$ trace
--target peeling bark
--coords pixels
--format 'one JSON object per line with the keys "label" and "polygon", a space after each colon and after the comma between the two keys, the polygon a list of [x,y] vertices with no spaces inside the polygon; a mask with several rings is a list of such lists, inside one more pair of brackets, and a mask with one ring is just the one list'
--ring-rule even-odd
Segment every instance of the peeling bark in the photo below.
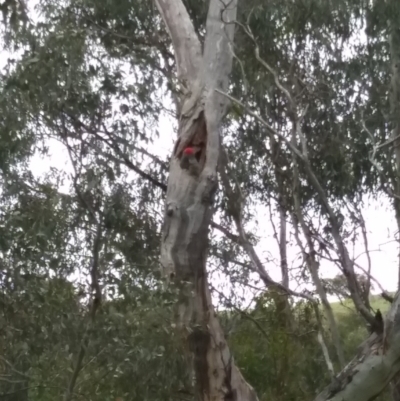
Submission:
{"label": "peeling bark", "polygon": [[[175,51],[179,77],[184,80],[186,91],[180,112],[178,139],[171,159],[161,248],[161,264],[166,275],[173,280],[179,289],[178,314],[179,326],[186,341],[193,361],[198,398],[205,401],[235,400],[252,401],[257,400],[254,390],[248,385],[235,365],[219,322],[212,306],[206,268],[208,248],[208,233],[213,211],[212,204],[217,185],[217,170],[220,147],[220,125],[226,111],[227,102],[215,89],[226,90],[232,63],[232,56],[228,46],[233,39],[234,24],[226,24],[222,21],[235,21],[237,0],[230,1],[226,7],[221,0],[211,0],[206,25],[206,35],[203,57],[199,55],[200,44],[181,0],[157,0],[157,5],[168,28]],[[195,147],[199,168],[198,174],[191,174],[186,170],[181,170],[179,160],[183,151],[188,146]]]}

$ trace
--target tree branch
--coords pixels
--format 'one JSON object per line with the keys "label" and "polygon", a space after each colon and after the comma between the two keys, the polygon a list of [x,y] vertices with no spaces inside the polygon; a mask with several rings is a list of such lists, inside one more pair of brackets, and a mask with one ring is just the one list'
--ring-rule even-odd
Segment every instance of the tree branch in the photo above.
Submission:
{"label": "tree branch", "polygon": [[241,213],[241,203],[243,198],[240,193],[240,190],[237,183],[236,193],[231,186],[226,172],[227,160],[227,156],[225,151],[221,152],[220,172],[221,178],[226,191],[229,205],[229,212],[235,223],[239,236],[240,241],[239,243],[243,248],[247,254],[251,262],[253,268],[258,274],[266,286],[267,287],[271,287],[281,291],[285,294],[301,297],[306,299],[315,304],[315,299],[307,294],[295,292],[279,283],[273,280],[265,269],[254,248],[248,239],[242,224]]}
{"label": "tree branch", "polygon": [[156,0],[156,4],[171,38],[175,54],[176,62],[177,66],[178,78],[187,82],[187,83],[198,77],[202,63],[201,50],[201,45],[187,11],[181,0]]}
{"label": "tree branch", "polygon": [[327,211],[332,225],[332,234],[336,244],[341,261],[342,266],[348,281],[353,301],[357,309],[369,324],[374,324],[375,319],[363,302],[360,295],[357,282],[354,273],[354,267],[349,257],[347,249],[340,234],[340,227],[337,217],[331,207],[325,192],[311,168],[310,164],[307,157],[306,146],[305,141],[300,130],[299,124],[302,116],[297,116],[294,124],[296,132],[300,137],[303,149],[301,151],[290,141],[256,113],[252,111],[239,100],[217,89],[215,90],[220,93],[243,108],[246,112],[266,127],[269,132],[283,140],[288,147],[299,160],[303,163],[309,179],[319,195],[320,201]]}
{"label": "tree branch", "polygon": [[400,369],[400,292],[398,292],[384,322],[384,332],[382,336],[374,333],[360,346],[356,356],[352,360],[333,381],[330,385],[326,388],[316,397],[314,401],[341,401],[345,400],[362,401],[375,399],[384,389]]}
{"label": "tree branch", "polygon": [[100,223],[98,223],[96,236],[93,243],[92,258],[92,264],[90,269],[92,294],[89,315],[89,319],[82,339],[80,348],[73,373],[70,380],[68,387],[64,396],[64,401],[71,401],[74,393],[74,389],[80,372],[81,372],[83,366],[83,362],[90,339],[90,330],[94,324],[97,311],[100,306],[102,296],[99,281],[99,258],[102,245],[102,228]]}

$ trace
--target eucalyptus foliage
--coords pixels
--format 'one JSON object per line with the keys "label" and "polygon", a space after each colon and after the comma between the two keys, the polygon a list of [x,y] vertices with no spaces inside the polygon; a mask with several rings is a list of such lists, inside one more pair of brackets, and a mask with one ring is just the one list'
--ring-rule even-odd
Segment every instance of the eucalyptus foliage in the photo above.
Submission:
{"label": "eucalyptus foliage", "polygon": [[[154,4],[144,0],[40,0],[33,9],[31,1],[1,1],[3,52],[6,61],[0,77],[0,399],[46,401],[63,398],[74,374],[84,338],[89,337],[83,361],[72,395],[76,400],[152,400],[193,399],[193,384],[186,368],[187,354],[174,329],[173,305],[177,295],[163,286],[158,264],[162,210],[169,160],[152,152],[176,128],[172,123],[169,132],[160,132],[160,121],[167,116],[175,117],[174,102],[182,87],[175,77],[175,63],[168,35]],[[256,220],[255,204],[283,206],[288,214],[293,213],[293,157],[283,138],[290,140],[290,106],[277,81],[292,93],[300,109],[304,110],[303,131],[308,147],[310,165],[333,205],[339,210],[349,199],[354,202],[367,196],[383,197],[397,178],[390,146],[373,153],[379,172],[370,160],[375,146],[390,140],[392,125],[389,102],[390,76],[388,21],[399,23],[400,7],[394,2],[367,2],[363,0],[322,1],[318,0],[248,0],[240,2],[236,38],[232,47],[235,57],[230,93],[280,133],[272,138],[263,125],[236,103],[232,103],[224,127],[222,140],[235,173],[231,180],[238,183],[246,197],[245,223]],[[302,399],[313,396],[329,379],[316,337],[315,324],[306,301],[298,307],[292,330],[280,323],[282,315],[268,300],[269,292],[250,313],[246,312],[240,290],[251,282],[251,271],[240,244],[214,230],[212,235],[210,270],[231,282],[228,291],[216,291],[214,295],[229,312],[225,328],[245,376],[259,391],[260,399]],[[70,161],[67,170],[53,168],[40,178],[30,171],[32,156],[48,155],[54,143],[62,144]],[[313,217],[327,213],[300,164],[301,206],[305,215]],[[189,0],[184,1],[200,39],[204,38],[207,1]],[[231,216],[226,195],[221,188],[215,203],[216,215],[224,230],[231,231]],[[103,297],[94,321],[90,323],[91,299],[95,289],[91,283],[94,259],[98,262],[99,282]],[[343,338],[353,333],[357,340],[366,334],[357,327],[346,328]],[[271,68],[266,68],[255,56],[255,48]],[[248,233],[253,244],[257,241],[256,233]],[[355,340],[347,350],[349,356],[353,350]],[[96,249],[96,238],[100,238],[101,247]]]}

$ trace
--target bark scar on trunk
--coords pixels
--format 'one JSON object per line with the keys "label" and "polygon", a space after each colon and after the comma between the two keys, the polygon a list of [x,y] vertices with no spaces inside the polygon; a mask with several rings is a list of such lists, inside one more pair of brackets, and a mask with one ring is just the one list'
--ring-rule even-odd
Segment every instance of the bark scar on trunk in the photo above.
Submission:
{"label": "bark scar on trunk", "polygon": [[209,369],[207,358],[207,352],[209,347],[210,341],[210,334],[205,330],[200,327],[195,327],[192,332],[188,337],[190,351],[194,354],[194,366],[196,373],[197,380],[195,381],[199,391],[207,394],[208,395],[210,394],[209,379],[208,375]]}

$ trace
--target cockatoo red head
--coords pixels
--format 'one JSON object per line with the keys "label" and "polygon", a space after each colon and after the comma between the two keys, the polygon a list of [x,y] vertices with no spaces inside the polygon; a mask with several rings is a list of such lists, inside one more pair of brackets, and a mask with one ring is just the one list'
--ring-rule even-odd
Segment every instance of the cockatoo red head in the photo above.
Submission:
{"label": "cockatoo red head", "polygon": [[191,147],[186,147],[183,152],[186,156],[190,156],[194,155],[194,149]]}

